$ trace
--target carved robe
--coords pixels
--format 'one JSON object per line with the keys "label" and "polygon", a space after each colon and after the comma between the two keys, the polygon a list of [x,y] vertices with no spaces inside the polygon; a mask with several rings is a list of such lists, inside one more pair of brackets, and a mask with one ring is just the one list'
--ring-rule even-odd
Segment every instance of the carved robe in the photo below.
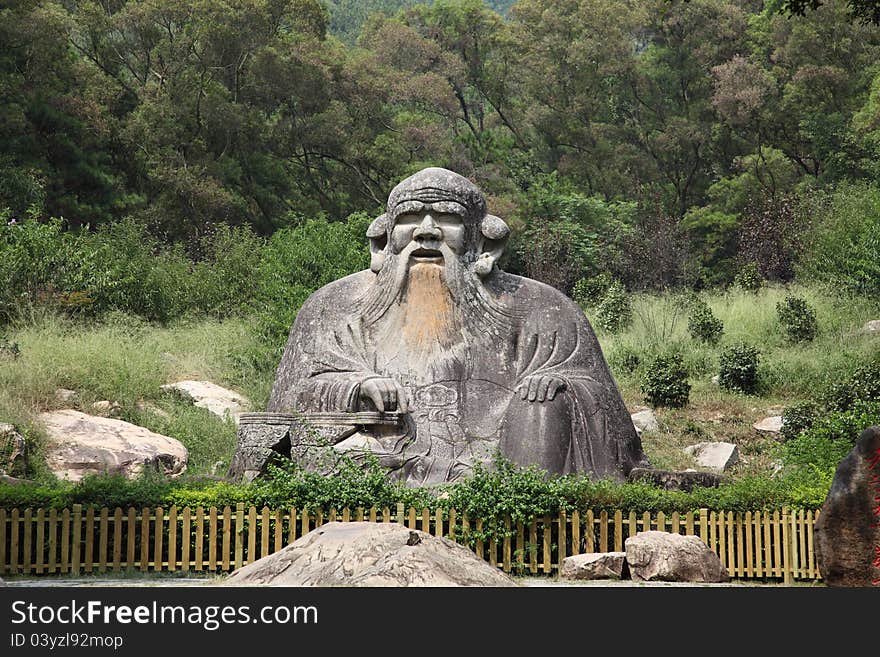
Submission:
{"label": "carved robe", "polygon": [[[337,445],[338,449],[370,450],[394,475],[409,485],[423,485],[455,480],[469,473],[477,462],[490,468],[497,452],[521,465],[535,464],[555,474],[586,473],[595,478],[624,479],[631,468],[646,464],[639,439],[586,316],[572,301],[553,288],[539,282],[496,270],[483,280],[485,294],[495,311],[481,322],[475,314],[458,310],[451,329],[453,341],[424,355],[407,347],[398,321],[367,323],[353,310],[377,276],[366,270],[329,284],[311,296],[299,311],[280,364],[268,409],[271,413],[361,411],[360,382],[373,377],[391,377],[406,391],[409,407],[398,426],[372,425],[358,427],[358,432]],[[565,384],[552,401],[524,401],[515,389],[531,376],[553,376]]]}

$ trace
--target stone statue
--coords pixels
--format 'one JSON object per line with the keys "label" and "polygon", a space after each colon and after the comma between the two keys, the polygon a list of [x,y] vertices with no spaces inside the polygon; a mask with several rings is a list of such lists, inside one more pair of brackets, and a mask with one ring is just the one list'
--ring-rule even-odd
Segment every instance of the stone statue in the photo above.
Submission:
{"label": "stone statue", "polygon": [[390,193],[386,211],[369,226],[371,268],[336,281],[315,292],[299,311],[277,373],[267,413],[241,418],[244,436],[230,474],[253,476],[260,467],[246,464],[245,451],[275,450],[307,464],[314,464],[316,444],[310,443],[296,418],[313,428],[338,451],[357,457],[371,451],[392,476],[412,486],[454,481],[469,474],[476,463],[491,468],[497,453],[519,465],[534,464],[553,474],[586,473],[595,478],[623,480],[633,467],[647,465],[639,439],[584,312],[561,292],[537,281],[503,272],[498,267],[510,230],[501,218],[488,213],[482,192],[464,177],[442,168],[427,168],[401,182]]}

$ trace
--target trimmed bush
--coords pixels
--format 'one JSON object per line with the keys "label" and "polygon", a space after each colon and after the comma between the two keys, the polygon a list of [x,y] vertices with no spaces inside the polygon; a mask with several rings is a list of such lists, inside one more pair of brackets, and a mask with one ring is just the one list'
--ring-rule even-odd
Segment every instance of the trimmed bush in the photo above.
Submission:
{"label": "trimmed bush", "polygon": [[812,427],[819,415],[819,405],[813,401],[808,400],[794,403],[785,408],[782,415],[783,419],[783,423],[780,433],[780,437],[784,440],[791,440]]}
{"label": "trimmed bush", "polygon": [[622,284],[615,282],[610,285],[596,311],[596,322],[604,330],[612,333],[617,332],[629,326],[632,321],[632,308],[630,300]]}
{"label": "trimmed bush", "polygon": [[750,394],[755,392],[758,386],[759,352],[757,348],[744,343],[727,346],[719,355],[719,384],[722,389]]}
{"label": "trimmed bush", "polygon": [[687,405],[691,387],[688,381],[688,373],[680,354],[660,354],[655,356],[646,364],[641,386],[641,390],[647,403],[653,407],[666,407],[679,408]]}
{"label": "trimmed bush", "polygon": [[765,279],[761,274],[757,264],[754,262],[750,262],[741,267],[735,276],[733,282],[734,286],[746,291],[752,292],[756,292],[763,288],[765,284]]}
{"label": "trimmed bush", "polygon": [[777,304],[776,308],[780,324],[788,340],[793,343],[813,341],[818,332],[818,327],[815,310],[803,298],[790,296]]}
{"label": "trimmed bush", "polygon": [[723,322],[715,316],[710,307],[703,300],[697,299],[692,302],[688,320],[688,331],[693,339],[710,345],[717,345],[723,334]]}
{"label": "trimmed bush", "polygon": [[606,271],[595,276],[588,278],[581,278],[574,286],[572,294],[572,298],[583,308],[590,308],[595,306],[600,303],[609,289],[614,283],[614,279]]}

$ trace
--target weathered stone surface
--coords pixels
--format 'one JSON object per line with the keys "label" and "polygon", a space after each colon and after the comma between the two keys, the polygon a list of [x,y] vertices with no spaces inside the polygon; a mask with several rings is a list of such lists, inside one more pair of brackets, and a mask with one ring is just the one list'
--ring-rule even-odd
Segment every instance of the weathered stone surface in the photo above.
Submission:
{"label": "weathered stone surface", "polygon": [[735,464],[739,461],[739,454],[737,446],[735,444],[724,442],[702,442],[684,448],[685,452],[693,456],[699,466],[710,469],[716,472],[722,472]]}
{"label": "weathered stone surface", "polygon": [[393,477],[410,485],[428,485],[465,478],[478,464],[491,469],[497,452],[518,465],[536,465],[552,473],[576,472],[622,481],[633,467],[647,465],[639,437],[605,361],[595,335],[582,310],[563,294],[543,283],[501,271],[497,266],[510,232],[504,221],[488,213],[483,193],[465,178],[446,169],[428,168],[402,181],[390,194],[386,211],[369,226],[371,268],[331,283],[313,294],[299,311],[276,375],[268,410],[272,413],[315,413],[398,412],[402,418],[396,425],[364,423],[337,448],[373,452]]}
{"label": "weathered stone surface", "polygon": [[875,334],[880,333],[880,320],[870,320],[862,327],[861,332],[868,334]]}
{"label": "weathered stone surface", "polygon": [[50,440],[46,448],[46,460],[49,467],[59,478],[77,481],[89,473],[118,473],[128,477],[137,477],[145,467],[155,468],[171,476],[177,476],[185,470],[188,456],[186,448],[177,440],[120,420],[90,415],[72,410],[63,410],[40,414],[39,418],[46,428]]}
{"label": "weathered stone surface", "polygon": [[640,434],[646,431],[652,432],[659,431],[659,425],[653,410],[647,409],[631,414],[631,418],[637,432]]}
{"label": "weathered stone surface", "polygon": [[718,556],[696,536],[687,536],[659,531],[640,532],[625,540],[626,558],[632,579],[639,581],[714,582],[727,582],[729,577]]}
{"label": "weathered stone surface", "polygon": [[27,444],[23,436],[15,430],[14,425],[7,423],[0,423],[0,474],[5,474],[15,477],[24,475],[27,470]]}
{"label": "weathered stone surface", "polygon": [[835,587],[859,587],[880,586],[880,427],[874,426],[865,430],[849,454],[838,465],[833,481],[814,528],[814,535],[818,568],[826,584]]}
{"label": "weathered stone surface", "polygon": [[173,390],[185,398],[190,399],[195,406],[204,408],[222,418],[231,420],[238,424],[239,416],[250,407],[250,403],[243,395],[208,381],[201,381],[187,380],[160,386],[165,390]]}
{"label": "weathered stone surface", "polygon": [[102,401],[97,401],[92,404],[92,408],[93,412],[105,415],[118,415],[122,409],[118,402],[112,402],[108,400],[100,400]]}
{"label": "weathered stone surface", "polygon": [[772,434],[778,434],[781,430],[783,422],[783,417],[780,415],[775,415],[766,417],[759,421],[753,424],[753,428],[757,431]]}
{"label": "weathered stone surface", "polygon": [[68,389],[60,388],[55,391],[55,397],[59,402],[66,403],[73,403],[76,399],[78,395],[76,391]]}
{"label": "weathered stone surface", "polygon": [[676,490],[691,492],[695,486],[710,487],[716,487],[725,481],[725,477],[717,473],[711,472],[701,472],[694,470],[672,471],[642,468],[633,468],[628,477],[628,481],[632,482],[639,481],[646,481],[666,490]]}
{"label": "weathered stone surface", "polygon": [[228,586],[346,586],[365,587],[406,586],[439,587],[475,586],[507,587],[516,585],[512,579],[464,547],[444,538],[434,537],[424,532],[409,529],[397,523],[331,522],[310,532],[282,550],[237,570],[224,582]]}
{"label": "weathered stone surface", "polygon": [[34,481],[25,479],[18,478],[3,474],[0,474],[0,483],[12,486],[31,484],[35,483]]}
{"label": "weathered stone surface", "polygon": [[611,552],[607,553],[580,554],[564,558],[560,572],[560,577],[564,579],[581,580],[610,579],[624,579],[628,573],[625,557],[626,552]]}

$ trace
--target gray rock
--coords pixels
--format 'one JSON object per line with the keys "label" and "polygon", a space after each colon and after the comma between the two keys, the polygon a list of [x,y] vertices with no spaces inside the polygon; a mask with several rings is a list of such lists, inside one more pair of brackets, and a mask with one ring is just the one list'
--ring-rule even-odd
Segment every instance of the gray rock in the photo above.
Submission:
{"label": "gray rock", "polygon": [[626,552],[610,552],[608,553],[597,553],[576,555],[564,558],[560,572],[560,577],[564,579],[581,580],[610,579],[624,579],[627,571],[625,558]]}
{"label": "gray rock", "polygon": [[407,528],[397,523],[331,522],[313,530],[282,550],[235,571],[223,584],[233,586],[314,586],[397,587],[406,586],[439,587],[477,586],[505,587],[517,586],[512,579],[477,556],[470,550],[450,540]]}
{"label": "gray rock", "polygon": [[659,425],[653,410],[647,409],[631,414],[631,418],[637,432],[640,434],[646,431],[651,432],[659,431]]}
{"label": "gray rock", "polygon": [[880,332],[880,320],[870,320],[862,327],[861,332],[867,334],[874,335]]}
{"label": "gray rock", "polygon": [[[367,231],[371,254],[371,268],[336,281],[313,293],[299,311],[280,362],[267,411],[274,414],[301,414],[320,419],[319,414],[397,413],[396,424],[366,422],[333,444],[353,455],[374,454],[394,478],[410,485],[429,485],[466,478],[476,466],[492,467],[498,452],[517,465],[536,465],[551,473],[580,473],[622,481],[633,467],[647,465],[641,442],[587,318],[574,302],[544,283],[500,271],[498,264],[510,231],[503,220],[487,212],[484,194],[464,177],[446,169],[428,168],[402,181],[390,194],[386,213],[376,218]],[[307,461],[326,462],[328,446],[308,450]]]}
{"label": "gray rock", "polygon": [[238,424],[240,415],[250,407],[250,402],[243,396],[231,390],[227,389],[208,381],[185,380],[174,383],[162,385],[161,389],[173,391],[192,402],[195,406],[203,408],[223,419],[231,420]]}
{"label": "gray rock", "polygon": [[739,461],[739,454],[737,446],[735,444],[724,442],[702,442],[684,448],[684,451],[694,457],[698,465],[719,473],[724,471],[735,464]]}
{"label": "gray rock", "polygon": [[778,434],[781,430],[783,422],[783,418],[780,414],[766,417],[752,425],[754,429],[760,432],[772,434]]}
{"label": "gray rock", "polygon": [[18,478],[3,474],[0,474],[0,483],[12,486],[25,485],[34,484],[34,481],[20,478]]}
{"label": "gray rock", "polygon": [[55,397],[59,402],[66,403],[74,403],[76,400],[78,395],[76,391],[68,389],[60,388],[55,391]]}
{"label": "gray rock", "polygon": [[27,472],[27,444],[25,438],[15,429],[14,425],[6,423],[0,423],[0,474],[5,474],[15,477],[23,475]]}
{"label": "gray rock", "polygon": [[87,474],[118,473],[130,478],[137,477],[145,467],[157,469],[172,477],[182,474],[186,468],[188,453],[185,447],[177,440],[120,420],[90,415],[72,410],[63,410],[41,414],[39,418],[46,428],[49,438],[46,448],[46,460],[49,467],[58,478],[78,481]]}
{"label": "gray rock", "polygon": [[96,413],[104,415],[110,415],[117,416],[121,411],[121,407],[119,403],[106,400],[103,400],[92,403],[92,410]]}
{"label": "gray rock", "polygon": [[826,584],[833,587],[863,587],[880,586],[880,523],[878,513],[880,494],[880,427],[874,426],[865,429],[854,447],[838,466],[830,489],[814,527],[814,537],[818,569]]}
{"label": "gray rock", "polygon": [[729,577],[718,556],[696,536],[684,536],[677,534],[658,531],[640,532],[625,540],[626,559],[629,567],[632,579],[638,581],[711,582],[727,582]]}
{"label": "gray rock", "polygon": [[721,475],[711,472],[699,472],[693,469],[681,471],[672,471],[642,468],[635,468],[628,474],[628,481],[632,482],[639,481],[646,481],[666,490],[676,490],[691,492],[695,486],[708,487],[717,487],[727,479]]}

